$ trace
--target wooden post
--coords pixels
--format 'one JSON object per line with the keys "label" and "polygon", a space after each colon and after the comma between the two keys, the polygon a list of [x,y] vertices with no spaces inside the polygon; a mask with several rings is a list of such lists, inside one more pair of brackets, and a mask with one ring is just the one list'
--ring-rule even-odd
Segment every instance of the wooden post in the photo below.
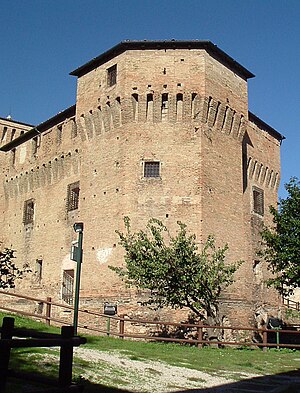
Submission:
{"label": "wooden post", "polygon": [[47,297],[46,310],[46,324],[49,325],[50,325],[51,311],[51,299],[52,301],[51,297]]}
{"label": "wooden post", "polygon": [[[73,352],[73,346],[72,342],[61,343],[60,355],[59,374],[59,387],[67,387],[71,385],[72,381],[72,374]],[[74,335],[74,326],[63,326],[61,329],[61,338],[67,341],[67,340],[71,339]]]}
{"label": "wooden post", "polygon": [[[0,391],[1,393],[5,391],[6,382],[7,380],[8,368],[10,357],[11,348],[9,347],[2,347],[4,348],[0,348],[0,360],[1,358],[0,367]],[[14,326],[14,318],[8,317],[4,317],[3,320],[1,336],[1,340],[10,339],[12,339]]]}
{"label": "wooden post", "polygon": [[263,345],[264,343],[263,349],[264,353],[267,349],[267,332],[265,329],[263,332]]}
{"label": "wooden post", "polygon": [[121,318],[119,322],[119,337],[123,339],[124,339],[124,335],[125,325],[124,315],[120,315],[120,319]]}
{"label": "wooden post", "polygon": [[[198,340],[201,341],[203,340],[203,329],[202,325],[197,327],[197,332]],[[203,343],[201,342],[200,342],[197,344],[198,348],[202,348],[203,347]]]}

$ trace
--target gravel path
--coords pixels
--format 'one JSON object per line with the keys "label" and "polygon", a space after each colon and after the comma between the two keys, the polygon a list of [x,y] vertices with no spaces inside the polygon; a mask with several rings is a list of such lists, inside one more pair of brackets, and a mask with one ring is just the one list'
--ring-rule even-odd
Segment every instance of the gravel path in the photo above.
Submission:
{"label": "gravel path", "polygon": [[[76,348],[74,352],[75,357],[92,363],[92,367],[87,369],[81,376],[90,380],[90,381],[108,385],[110,380],[114,380],[114,386],[128,390],[132,392],[147,393],[163,393],[174,392],[186,389],[202,389],[229,383],[235,381],[234,377],[235,373],[230,373],[231,378],[212,375],[199,371],[183,367],[171,366],[165,363],[157,361],[146,361],[136,360],[122,353],[116,351],[110,352],[100,352],[95,350],[82,348]],[[255,374],[236,373],[237,379],[255,377]]]}

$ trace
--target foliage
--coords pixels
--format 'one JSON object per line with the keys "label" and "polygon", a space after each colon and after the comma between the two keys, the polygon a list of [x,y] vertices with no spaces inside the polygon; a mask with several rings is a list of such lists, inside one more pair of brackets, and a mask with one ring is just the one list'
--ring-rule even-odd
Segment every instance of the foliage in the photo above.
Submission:
{"label": "foliage", "polygon": [[218,299],[221,291],[233,282],[233,276],[240,263],[225,264],[225,254],[228,248],[227,244],[222,248],[217,248],[213,237],[209,236],[201,252],[198,252],[195,235],[189,235],[185,224],[178,222],[179,229],[173,238],[161,221],[154,219],[149,220],[145,231],[141,230],[135,234],[131,232],[129,217],[124,217],[126,233],[117,232],[120,238],[120,244],[125,248],[125,267],[116,267],[110,266],[127,284],[135,286],[140,289],[149,290],[149,299],[144,304],[158,308],[169,306],[173,309],[187,307],[199,317],[203,318],[206,311],[207,316],[215,318],[218,312]]}
{"label": "foliage", "polygon": [[30,270],[27,265],[23,265],[23,269],[19,269],[12,261],[15,257],[14,254],[14,250],[7,248],[0,252],[0,289],[13,288],[15,287],[15,280],[23,278],[24,273],[29,272]]}
{"label": "foliage", "polygon": [[262,253],[269,264],[270,267],[275,276],[268,281],[268,284],[273,286],[283,295],[287,295],[292,294],[295,288],[300,287],[300,265],[299,261],[300,251],[300,184],[297,178],[293,178],[285,185],[288,195],[286,199],[280,199],[278,205],[278,210],[274,207],[270,206],[270,211],[273,216],[273,220],[274,226],[271,228],[265,227],[262,233],[262,237],[265,248]]}

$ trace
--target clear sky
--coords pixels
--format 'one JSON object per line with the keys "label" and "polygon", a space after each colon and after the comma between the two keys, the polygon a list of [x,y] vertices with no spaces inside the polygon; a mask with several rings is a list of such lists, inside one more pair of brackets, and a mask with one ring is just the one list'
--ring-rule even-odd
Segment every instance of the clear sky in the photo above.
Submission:
{"label": "clear sky", "polygon": [[249,110],[255,114],[286,137],[282,145],[282,180],[279,195],[285,197],[283,185],[292,176],[300,177],[300,77],[300,0],[113,0],[0,0],[0,36],[1,50],[0,73],[0,117],[5,117],[10,114],[16,120],[36,125],[75,103],[76,78],[69,76],[69,72],[102,53],[122,40],[195,39],[211,41],[257,76],[249,81]]}

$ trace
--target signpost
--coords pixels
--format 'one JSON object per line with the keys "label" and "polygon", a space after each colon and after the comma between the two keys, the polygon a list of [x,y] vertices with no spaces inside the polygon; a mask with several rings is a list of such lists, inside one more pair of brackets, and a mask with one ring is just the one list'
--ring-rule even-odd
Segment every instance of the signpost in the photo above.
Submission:
{"label": "signpost", "polygon": [[80,286],[81,267],[83,256],[83,251],[82,247],[83,239],[83,223],[75,223],[73,227],[75,232],[78,233],[78,241],[72,243],[71,254],[70,258],[76,262],[77,262],[76,273],[75,291],[74,304],[74,313],[73,318],[74,332],[74,336],[77,335],[78,323],[79,296]]}

